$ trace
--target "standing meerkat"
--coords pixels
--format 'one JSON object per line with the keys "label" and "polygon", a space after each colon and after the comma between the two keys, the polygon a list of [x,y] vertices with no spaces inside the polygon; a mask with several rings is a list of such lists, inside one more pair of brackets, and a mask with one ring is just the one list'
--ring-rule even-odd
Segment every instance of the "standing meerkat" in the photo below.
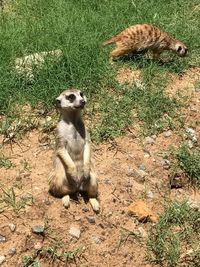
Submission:
{"label": "standing meerkat", "polygon": [[73,89],[62,92],[56,100],[57,107],[60,111],[60,119],[57,126],[56,137],[56,145],[54,163],[54,169],[51,175],[49,183],[50,185],[49,191],[53,196],[62,197],[63,205],[67,208],[70,204],[70,194],[77,193],[81,191],[88,193],[90,203],[94,211],[98,212],[100,208],[97,200],[98,188],[96,176],[91,161],[90,138],[81,116],[81,111],[84,107],[86,102],[86,98],[80,90]]}
{"label": "standing meerkat", "polygon": [[152,25],[144,24],[138,24],[129,27],[117,35],[106,41],[102,44],[105,45],[115,44],[118,46],[110,54],[110,63],[114,59],[112,58],[132,53],[130,52],[137,52],[150,50],[153,54],[153,58],[159,58],[160,54],[165,50],[170,50],[174,52],[180,56],[186,56],[188,48],[180,41],[173,38],[166,32],[161,31],[160,29]]}

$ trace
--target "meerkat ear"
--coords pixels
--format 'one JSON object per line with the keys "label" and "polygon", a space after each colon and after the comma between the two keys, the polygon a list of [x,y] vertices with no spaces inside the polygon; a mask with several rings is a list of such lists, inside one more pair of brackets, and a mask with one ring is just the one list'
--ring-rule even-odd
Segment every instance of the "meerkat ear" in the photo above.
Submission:
{"label": "meerkat ear", "polygon": [[183,48],[179,45],[177,48],[177,52],[180,52],[182,49]]}

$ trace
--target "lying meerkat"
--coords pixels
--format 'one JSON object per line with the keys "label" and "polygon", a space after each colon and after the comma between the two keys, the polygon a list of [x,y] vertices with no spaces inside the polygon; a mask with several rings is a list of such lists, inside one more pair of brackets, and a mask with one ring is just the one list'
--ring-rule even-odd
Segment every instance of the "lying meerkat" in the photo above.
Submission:
{"label": "lying meerkat", "polygon": [[57,127],[56,138],[56,145],[54,163],[54,169],[51,175],[49,192],[56,197],[62,197],[63,205],[67,208],[70,204],[70,198],[69,194],[81,192],[79,191],[87,192],[89,197],[89,201],[95,213],[99,211],[99,204],[96,198],[98,188],[96,176],[91,162],[90,139],[89,133],[88,133],[81,116],[81,111],[84,107],[86,102],[86,97],[79,91],[75,89],[63,91],[56,100],[57,106],[60,111],[60,119]]}
{"label": "lying meerkat", "polygon": [[27,55],[23,57],[17,58],[15,60],[15,69],[18,75],[23,77],[30,82],[31,82],[34,80],[33,69],[35,67],[42,69],[42,67],[44,63],[46,58],[49,57],[53,58],[57,60],[60,60],[62,55],[62,51],[60,49],[56,49],[58,50],[46,51],[40,52]]}
{"label": "lying meerkat", "polygon": [[153,54],[153,58],[159,58],[160,54],[165,50],[170,50],[174,52],[180,56],[186,56],[188,48],[180,41],[173,38],[166,32],[161,31],[160,29],[152,25],[144,24],[137,24],[139,25],[134,25],[127,28],[123,31],[117,35],[106,41],[102,44],[104,45],[117,44],[117,48],[110,53],[110,63],[114,59],[112,58],[132,53],[130,52],[137,52],[150,50]]}

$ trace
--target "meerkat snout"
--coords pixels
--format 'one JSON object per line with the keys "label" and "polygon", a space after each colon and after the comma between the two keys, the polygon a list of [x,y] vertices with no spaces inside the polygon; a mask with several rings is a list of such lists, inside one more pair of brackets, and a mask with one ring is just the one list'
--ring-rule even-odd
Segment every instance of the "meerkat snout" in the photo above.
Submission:
{"label": "meerkat snout", "polygon": [[176,46],[176,51],[178,55],[182,57],[186,56],[188,52],[188,48],[183,44],[182,43],[178,43]]}

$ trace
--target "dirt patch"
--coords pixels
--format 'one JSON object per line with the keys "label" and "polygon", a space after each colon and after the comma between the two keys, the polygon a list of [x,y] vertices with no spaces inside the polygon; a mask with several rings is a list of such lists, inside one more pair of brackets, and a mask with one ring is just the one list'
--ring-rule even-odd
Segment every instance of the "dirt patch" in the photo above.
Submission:
{"label": "dirt patch", "polygon": [[[149,230],[153,224],[149,222],[144,223],[128,213],[128,208],[131,203],[142,200],[154,214],[159,217],[163,210],[167,199],[186,200],[200,202],[200,192],[189,187],[170,190],[169,179],[170,169],[161,162],[171,147],[177,148],[187,137],[184,129],[178,132],[172,131],[170,135],[163,133],[155,136],[153,145],[146,143],[131,132],[127,132],[125,137],[118,138],[111,142],[93,146],[95,165],[99,181],[99,197],[101,208],[100,214],[94,214],[89,204],[81,196],[73,200],[69,209],[62,207],[61,200],[54,198],[48,194],[48,178],[52,165],[53,143],[49,144],[45,138],[41,138],[41,133],[36,131],[31,132],[19,141],[10,144],[4,144],[1,150],[2,154],[11,161],[12,165],[6,169],[6,165],[0,169],[0,181],[1,193],[5,201],[5,191],[10,197],[9,201],[0,202],[0,235],[5,239],[0,243],[1,249],[0,255],[7,257],[2,266],[23,266],[22,261],[25,256],[36,255],[36,259],[42,266],[66,266],[62,259],[57,259],[53,265],[49,252],[45,254],[41,254],[42,249],[52,248],[59,241],[61,245],[58,252],[81,250],[81,254],[76,257],[76,262],[72,261],[71,266],[88,266],[92,267],[117,266],[152,267],[157,265],[146,262],[146,241],[148,237]],[[191,86],[192,95],[184,111],[185,127],[193,127],[198,135],[199,129],[200,99],[200,92],[195,92],[190,72],[178,80],[174,80],[176,87],[170,86],[174,94],[178,88],[182,88],[181,83]],[[36,234],[31,231],[33,226],[44,226],[44,233]],[[79,238],[73,237],[69,231],[73,227],[78,228]],[[12,230],[9,224],[14,224],[16,229]],[[11,249],[16,248],[15,253],[11,255]],[[197,136],[197,145],[199,142],[199,136]],[[47,135],[47,139],[54,140]],[[189,79],[187,83],[182,80]]]}
{"label": "dirt patch", "polygon": [[116,80],[121,84],[127,84],[131,85],[135,83],[138,84],[136,83],[141,83],[141,71],[139,70],[134,70],[130,68],[120,68],[117,72]]}
{"label": "dirt patch", "polygon": [[179,94],[183,97],[185,97],[190,98],[195,90],[195,82],[200,81],[200,68],[192,68],[187,71],[181,76],[176,76],[171,78],[171,81],[167,87],[165,91],[167,95],[168,95],[172,98],[174,96]]}

